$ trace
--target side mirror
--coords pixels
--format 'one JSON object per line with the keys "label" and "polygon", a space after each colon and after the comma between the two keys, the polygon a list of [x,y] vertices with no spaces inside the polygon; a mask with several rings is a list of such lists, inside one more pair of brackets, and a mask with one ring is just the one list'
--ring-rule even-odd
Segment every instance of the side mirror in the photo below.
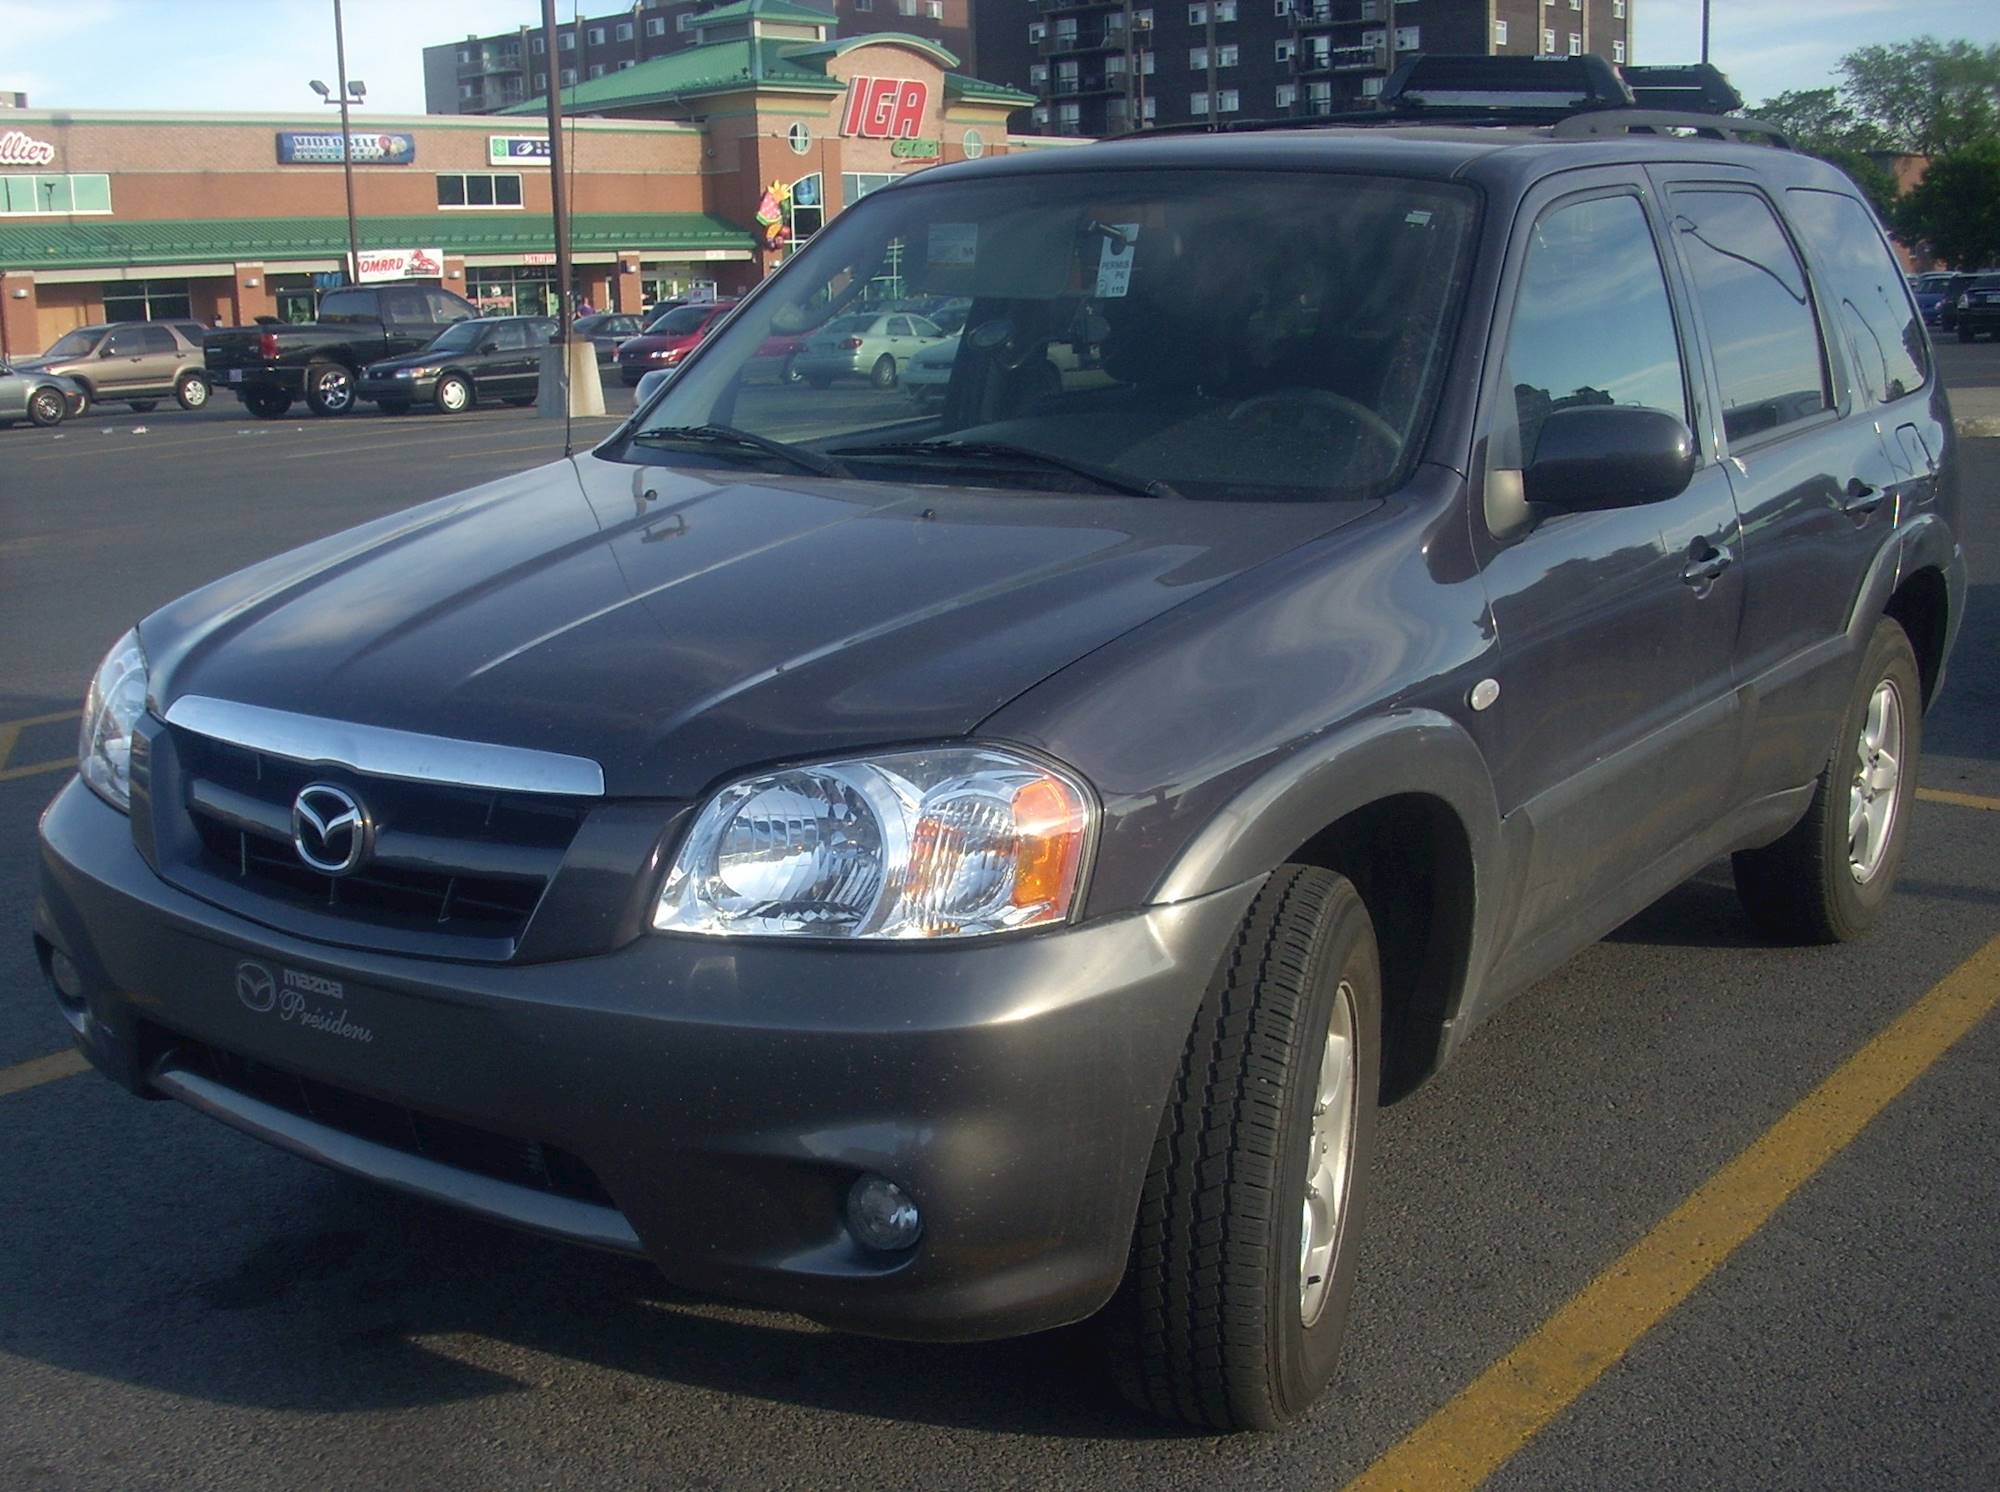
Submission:
{"label": "side mirror", "polygon": [[1693,434],[1680,419],[1659,411],[1628,406],[1598,405],[1561,409],[1550,414],[1541,426],[1533,458],[1522,474],[1523,495],[1529,503],[1553,512],[1580,512],[1642,505],[1669,500],[1687,489],[1697,463]]}
{"label": "side mirror", "polygon": [[99,351],[97,355],[100,358],[109,358],[116,355],[116,350],[107,342]]}
{"label": "side mirror", "polygon": [[477,350],[479,354],[487,354],[497,352],[500,348],[500,344],[497,338],[489,338],[479,344]]}

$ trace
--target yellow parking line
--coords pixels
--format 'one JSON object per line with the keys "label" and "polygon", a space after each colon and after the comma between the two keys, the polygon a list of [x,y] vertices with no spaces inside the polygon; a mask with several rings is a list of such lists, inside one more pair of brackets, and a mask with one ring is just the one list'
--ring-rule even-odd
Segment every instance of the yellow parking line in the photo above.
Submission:
{"label": "yellow parking line", "polygon": [[51,761],[27,764],[19,767],[0,769],[0,784],[43,774],[76,769],[77,764],[75,758],[66,758]]}
{"label": "yellow parking line", "polygon": [[[64,711],[38,716],[0,722],[0,781],[9,780],[9,774],[4,770],[22,732],[30,728],[79,719],[79,711]],[[29,775],[24,770],[20,775]]]}
{"label": "yellow parking line", "polygon": [[1479,1486],[1566,1409],[1770,1220],[1779,1207],[2000,1002],[2000,936],[1995,937],[1874,1038],[1583,1289],[1536,1331],[1349,1484],[1345,1492],[1462,1492]]}
{"label": "yellow parking line", "polygon": [[0,1070],[0,1098],[86,1071],[90,1065],[81,1054],[72,1049],[17,1064]]}
{"label": "yellow parking line", "polygon": [[1921,800],[1987,811],[2000,812],[2000,799],[1946,790],[1930,789],[1919,789],[1916,796]]}

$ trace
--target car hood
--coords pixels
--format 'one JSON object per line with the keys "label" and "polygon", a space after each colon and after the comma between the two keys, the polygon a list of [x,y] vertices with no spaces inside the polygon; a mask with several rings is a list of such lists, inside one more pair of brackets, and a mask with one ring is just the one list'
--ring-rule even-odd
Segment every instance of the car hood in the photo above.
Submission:
{"label": "car hood", "polygon": [[474,355],[470,350],[455,352],[435,352],[427,350],[418,351],[374,360],[365,365],[364,373],[392,373],[400,368],[462,363],[473,359]]}
{"label": "car hood", "polygon": [[692,345],[701,339],[698,333],[667,335],[655,333],[642,333],[623,339],[620,345],[620,355],[642,355],[650,352],[671,350]]}
{"label": "car hood", "polygon": [[141,624],[159,710],[187,693],[411,731],[588,756],[603,765],[610,795],[692,797],[722,776],[755,764],[880,744],[955,738],[1064,665],[1209,587],[1369,511],[1366,503],[1257,505],[923,487],[625,465],[586,455],[436,501],[262,563],[171,604]]}

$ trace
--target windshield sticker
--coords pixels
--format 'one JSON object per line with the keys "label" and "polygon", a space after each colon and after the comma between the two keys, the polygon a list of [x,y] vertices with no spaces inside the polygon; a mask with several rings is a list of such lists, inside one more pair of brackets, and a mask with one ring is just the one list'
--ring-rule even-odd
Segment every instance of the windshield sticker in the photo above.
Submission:
{"label": "windshield sticker", "polygon": [[1116,234],[1105,234],[1101,249],[1095,293],[1098,298],[1120,298],[1129,294],[1136,240],[1140,232],[1140,225],[1135,223],[1115,224]]}
{"label": "windshield sticker", "polygon": [[1404,221],[1407,225],[1422,227],[1428,225],[1432,216],[1431,212],[1420,210],[1413,210],[1406,214]]}
{"label": "windshield sticker", "polygon": [[928,244],[928,262],[932,265],[970,266],[975,264],[978,228],[976,223],[935,223],[930,226]]}

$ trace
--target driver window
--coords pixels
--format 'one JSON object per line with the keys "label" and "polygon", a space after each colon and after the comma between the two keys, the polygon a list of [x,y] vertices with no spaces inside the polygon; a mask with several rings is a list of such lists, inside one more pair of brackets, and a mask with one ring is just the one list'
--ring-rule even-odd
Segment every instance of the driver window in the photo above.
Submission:
{"label": "driver window", "polygon": [[1623,405],[1659,410],[1689,421],[1681,353],[1659,255],[1643,206],[1635,196],[1619,194],[1560,205],[1543,215],[1532,231],[1511,324],[1487,451],[1488,469],[1517,471],[1532,461],[1542,422],[1555,410],[1588,405]]}

